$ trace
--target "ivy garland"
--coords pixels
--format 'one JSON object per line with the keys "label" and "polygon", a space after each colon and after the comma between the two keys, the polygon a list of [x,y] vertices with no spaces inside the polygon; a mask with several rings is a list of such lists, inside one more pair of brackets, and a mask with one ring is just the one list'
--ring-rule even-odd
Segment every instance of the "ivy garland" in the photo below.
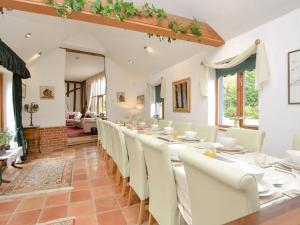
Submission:
{"label": "ivy garland", "polygon": [[[138,16],[151,17],[155,17],[158,25],[162,24],[165,19],[168,23],[168,28],[172,30],[177,36],[181,34],[192,34],[197,37],[199,41],[202,34],[200,24],[195,18],[193,22],[187,24],[183,24],[176,21],[175,19],[167,20],[167,15],[163,8],[157,8],[152,4],[145,3],[140,9],[134,6],[134,2],[129,2],[122,0],[108,0],[106,5],[99,0],[64,0],[61,2],[57,2],[54,0],[45,0],[45,3],[54,7],[59,15],[64,18],[68,18],[69,15],[73,12],[78,12],[82,11],[87,2],[91,2],[91,11],[92,13],[101,15],[106,17],[115,16],[119,21],[123,21],[128,18]],[[170,42],[177,39],[171,39],[170,37],[166,37],[158,35],[156,35],[161,42],[167,38],[169,43]],[[150,39],[154,34],[148,34]]]}

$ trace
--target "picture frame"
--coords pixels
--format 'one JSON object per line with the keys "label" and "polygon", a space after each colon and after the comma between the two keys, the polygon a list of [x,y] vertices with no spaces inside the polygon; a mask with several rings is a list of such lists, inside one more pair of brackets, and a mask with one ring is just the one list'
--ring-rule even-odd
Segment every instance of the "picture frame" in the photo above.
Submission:
{"label": "picture frame", "polygon": [[191,80],[190,78],[186,78],[176,81],[175,80],[172,84],[173,90],[173,112],[190,113],[191,111]]}
{"label": "picture frame", "polygon": [[117,92],[117,102],[120,103],[127,101],[126,100],[125,96],[125,92]]}
{"label": "picture frame", "polygon": [[145,103],[145,95],[141,95],[137,96],[137,105],[144,105]]}
{"label": "picture frame", "polygon": [[22,98],[25,99],[26,97],[26,84],[24,83],[22,83]]}
{"label": "picture frame", "polygon": [[53,86],[40,86],[40,98],[43,99],[54,99],[55,97],[55,87]]}
{"label": "picture frame", "polygon": [[288,52],[288,104],[292,105],[295,104],[300,104],[300,49],[294,51]]}

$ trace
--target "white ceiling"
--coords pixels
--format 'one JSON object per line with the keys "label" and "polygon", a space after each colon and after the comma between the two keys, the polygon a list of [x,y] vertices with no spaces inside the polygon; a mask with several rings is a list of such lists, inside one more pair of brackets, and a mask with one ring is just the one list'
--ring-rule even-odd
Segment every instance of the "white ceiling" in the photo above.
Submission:
{"label": "white ceiling", "polygon": [[[60,18],[22,12],[14,10],[12,11],[5,11],[4,15],[0,15],[0,37],[26,61],[37,52],[43,52],[43,55],[52,50],[61,46],[70,47],[75,44],[78,49],[104,53],[127,72],[142,75],[154,74],[168,67],[192,56],[196,54],[207,54],[215,48],[178,40],[170,44],[166,41],[161,42],[154,38],[149,39],[146,34],[94,24],[71,20],[64,20]],[[166,0],[149,0],[150,3],[154,3],[159,7],[163,7],[167,12],[191,18],[194,16],[198,19],[209,24],[226,40],[256,27],[264,23],[299,7],[300,7],[300,0],[205,0],[199,1],[193,0],[174,0],[170,1]],[[144,46],[151,46],[154,52],[150,54],[144,51]],[[29,31],[33,36],[29,39],[25,39],[24,36]],[[134,2],[141,4],[145,2],[141,0],[134,0]],[[134,64],[127,63],[130,59],[134,61]]]}
{"label": "white ceiling", "polygon": [[81,81],[85,80],[90,77],[104,71],[104,58],[102,57],[83,54],[71,52],[67,52],[66,57],[66,67],[65,78],[66,80],[75,81]]}

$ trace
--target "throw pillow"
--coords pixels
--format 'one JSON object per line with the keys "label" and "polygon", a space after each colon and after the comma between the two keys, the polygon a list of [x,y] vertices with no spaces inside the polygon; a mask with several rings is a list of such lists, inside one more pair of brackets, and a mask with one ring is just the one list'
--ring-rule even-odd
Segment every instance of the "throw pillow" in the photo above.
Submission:
{"label": "throw pillow", "polygon": [[75,118],[75,114],[69,114],[69,119],[74,119]]}

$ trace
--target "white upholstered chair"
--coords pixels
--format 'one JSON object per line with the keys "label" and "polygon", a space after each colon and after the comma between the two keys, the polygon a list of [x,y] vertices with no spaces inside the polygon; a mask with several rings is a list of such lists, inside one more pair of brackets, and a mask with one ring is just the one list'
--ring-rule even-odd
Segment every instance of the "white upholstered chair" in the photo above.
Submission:
{"label": "white upholstered chair", "polygon": [[216,126],[212,126],[206,125],[196,124],[198,125],[193,126],[192,130],[196,131],[198,133],[199,137],[204,139],[207,142],[216,142],[217,132],[217,128]]}
{"label": "white upholstered chair", "polygon": [[181,135],[184,134],[185,131],[190,130],[191,130],[192,124],[193,123],[180,121],[176,121],[173,123],[173,127],[176,132]]}
{"label": "white upholstered chair", "polygon": [[159,127],[162,128],[172,126],[173,122],[169,120],[159,120],[158,123]]}
{"label": "white upholstered chair", "polygon": [[256,181],[254,176],[233,168],[224,162],[204,156],[198,153],[190,151],[184,151],[180,153],[180,158],[184,164],[188,186],[191,204],[192,220],[192,225],[219,225],[233,220],[257,211],[259,208],[259,201]]}
{"label": "white upholstered chair", "polygon": [[130,130],[123,130],[125,141],[127,147],[129,159],[129,165],[130,183],[129,181],[130,188],[129,192],[128,205],[131,205],[133,191],[135,192],[141,201],[140,204],[139,217],[138,224],[142,224],[144,219],[145,207],[146,200],[149,196],[148,185],[148,180],[144,155],[140,140],[139,141],[137,132]]}
{"label": "white upholstered chair", "polygon": [[153,118],[147,118],[143,121],[145,121],[146,125],[150,127],[152,124],[156,123],[156,120]]}
{"label": "white upholstered chair", "polygon": [[293,142],[293,149],[296,150],[300,150],[300,134],[296,134],[294,137]]}
{"label": "white upholstered chair", "polygon": [[99,118],[97,118],[96,123],[97,123],[98,137],[98,146],[102,147],[101,148],[101,153],[104,158],[105,156],[106,151],[106,147],[105,132],[103,126],[103,120]]}
{"label": "white upholstered chair", "polygon": [[232,128],[228,128],[226,135],[226,136],[234,138],[237,140],[237,144],[250,151],[256,152],[260,152],[262,147],[265,136],[265,132],[259,131],[260,130],[255,130],[240,128],[230,127]]}
{"label": "white upholstered chair", "polygon": [[154,219],[160,225],[179,225],[179,220],[180,220],[178,207],[177,202],[177,198],[176,185],[173,171],[170,158],[169,151],[167,145],[156,139],[145,135],[140,135],[139,138],[142,144],[142,148],[144,152],[145,160],[148,173],[149,195],[149,210],[150,214],[149,219],[149,225],[154,223]]}
{"label": "white upholstered chair", "polygon": [[114,154],[116,155],[115,160],[116,163],[118,168],[118,172],[119,172],[123,182],[122,183],[122,195],[124,196],[125,194],[127,181],[129,177],[129,163],[127,147],[126,146],[124,136],[122,130],[127,129],[114,124],[112,125],[113,133],[114,137],[113,137],[115,149]]}

